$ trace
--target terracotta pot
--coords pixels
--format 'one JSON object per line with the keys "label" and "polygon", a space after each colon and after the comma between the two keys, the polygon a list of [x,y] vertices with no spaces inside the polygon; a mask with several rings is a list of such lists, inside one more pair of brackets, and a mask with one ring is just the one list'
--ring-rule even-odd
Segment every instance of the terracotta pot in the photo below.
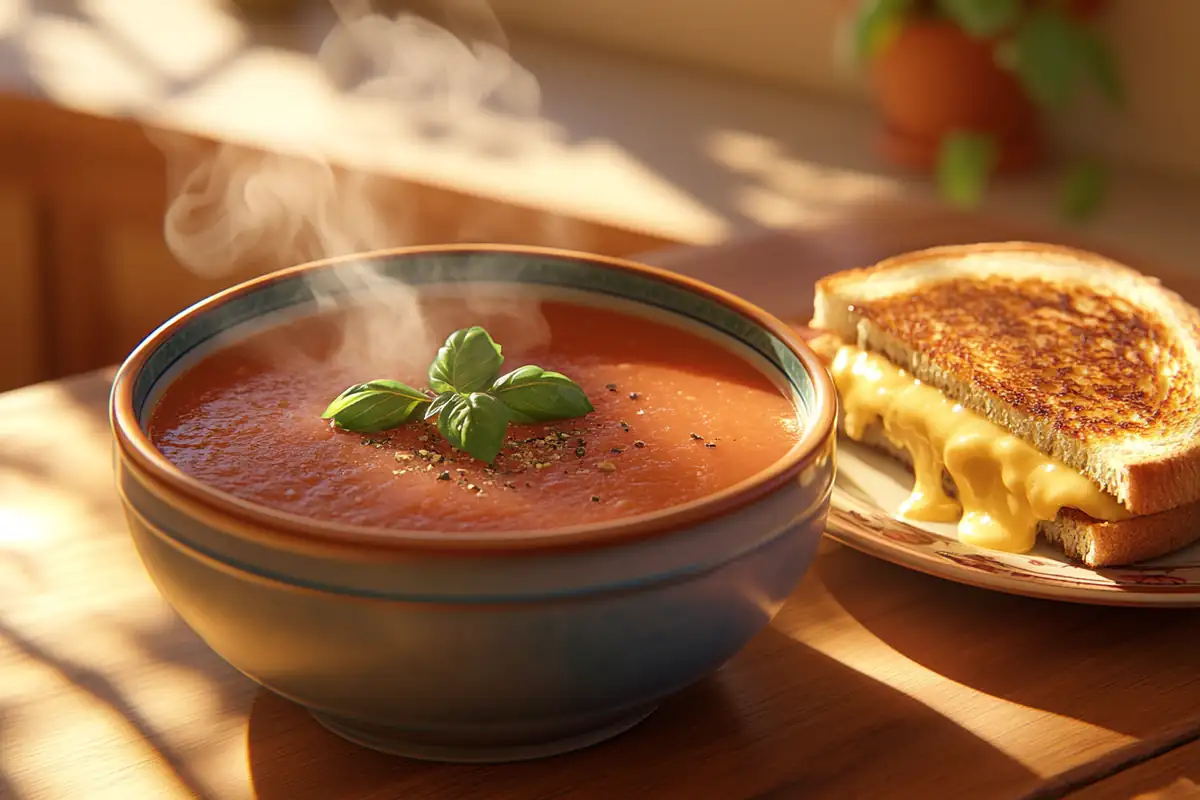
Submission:
{"label": "terracotta pot", "polygon": [[1066,7],[1069,12],[1079,18],[1085,20],[1093,18],[1105,9],[1109,4],[1109,0],[1068,0]]}
{"label": "terracotta pot", "polygon": [[1043,153],[1038,111],[1024,93],[1014,76],[996,65],[991,43],[970,38],[954,25],[940,20],[915,20],[904,28],[895,41],[875,58],[871,72],[877,101],[885,127],[879,143],[884,156],[896,165],[927,171],[934,166],[942,137],[957,130],[993,134],[1002,149],[998,169],[1008,171],[1031,167]]}

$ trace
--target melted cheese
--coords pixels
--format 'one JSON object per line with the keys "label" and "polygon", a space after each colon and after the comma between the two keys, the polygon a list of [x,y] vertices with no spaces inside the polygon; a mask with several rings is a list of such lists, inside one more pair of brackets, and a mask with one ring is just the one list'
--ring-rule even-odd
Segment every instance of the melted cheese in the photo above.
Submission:
{"label": "melted cheese", "polygon": [[[1130,516],[1115,498],[1082,474],[1040,453],[1025,441],[953,401],[877,355],[847,345],[839,350],[830,369],[841,398],[845,432],[851,439],[861,440],[870,425],[880,422],[887,440],[911,454],[915,478],[913,491],[900,510],[900,515],[911,520],[957,522],[959,540],[987,548],[1012,552],[1027,552],[1035,545],[1038,522],[1054,519],[1062,508],[1076,508],[1096,519],[1112,521]],[[959,500],[949,497],[943,487],[943,471],[953,477]]]}

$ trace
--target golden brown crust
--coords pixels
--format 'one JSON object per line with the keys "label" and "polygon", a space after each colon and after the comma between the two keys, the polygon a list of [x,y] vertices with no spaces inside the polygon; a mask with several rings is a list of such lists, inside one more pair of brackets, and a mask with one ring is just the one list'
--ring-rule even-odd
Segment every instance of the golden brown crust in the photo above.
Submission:
{"label": "golden brown crust", "polygon": [[1095,254],[1060,246],[1021,242],[933,248],[892,258],[872,267],[838,273],[818,281],[814,324],[885,356],[960,402],[1095,480],[1135,514],[1151,514],[1200,500],[1200,313],[1153,279]]}
{"label": "golden brown crust", "polygon": [[1069,246],[1027,241],[1007,241],[931,247],[899,254],[872,265],[849,269],[820,278],[815,285],[819,288],[829,288],[836,283],[859,280],[879,271],[904,267],[925,262],[937,258],[949,259],[981,254],[1008,253],[1026,253],[1036,255],[1050,254],[1070,258],[1095,267],[1108,270],[1116,269],[1137,275],[1144,280],[1158,284],[1157,279],[1144,275],[1101,255]]}
{"label": "golden brown crust", "polygon": [[[1046,423],[1061,434],[1084,440],[1171,427],[1192,413],[1190,385],[1195,383],[1192,365],[1184,359],[1181,349],[1171,341],[1172,334],[1141,309],[1118,296],[1075,285],[1064,287],[1042,280],[993,276],[979,279],[956,278],[923,284],[920,292],[854,304],[857,314],[886,330],[906,347],[918,350],[942,372],[1002,400],[1018,412]],[[1160,384],[1159,376],[1166,370],[1174,371],[1179,380]]]}
{"label": "golden brown crust", "polygon": [[1103,522],[1091,519],[1077,510],[1069,509],[1062,511],[1054,522],[1040,528],[1047,540],[1063,549],[1067,554],[1093,567],[1123,566],[1160,557],[1180,549],[1200,540],[1200,502],[1187,505],[1159,513],[1135,517],[1115,522]]}

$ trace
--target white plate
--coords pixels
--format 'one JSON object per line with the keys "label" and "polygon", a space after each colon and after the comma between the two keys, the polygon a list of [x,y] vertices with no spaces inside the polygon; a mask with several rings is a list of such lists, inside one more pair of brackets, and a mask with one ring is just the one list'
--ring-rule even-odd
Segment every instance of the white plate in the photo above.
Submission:
{"label": "white plate", "polygon": [[981,588],[1041,598],[1106,605],[1200,607],[1200,543],[1165,558],[1128,567],[1094,569],[1078,564],[1042,541],[1028,554],[1013,554],[990,550],[957,542],[954,524],[904,522],[895,517],[896,510],[909,494],[912,484],[911,472],[893,460],[843,437],[839,443],[838,469],[827,532],[833,538],[860,551],[910,569]]}

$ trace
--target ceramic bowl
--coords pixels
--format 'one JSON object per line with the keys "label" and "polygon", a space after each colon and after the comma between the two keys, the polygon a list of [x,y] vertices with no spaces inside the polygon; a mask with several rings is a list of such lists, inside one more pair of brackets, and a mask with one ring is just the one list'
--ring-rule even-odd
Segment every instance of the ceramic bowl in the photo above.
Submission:
{"label": "ceramic bowl", "polygon": [[494,539],[483,530],[469,536],[343,528],[274,512],[206,487],[178,470],[153,448],[144,426],[160,392],[187,362],[245,331],[314,305],[313,279],[341,262],[320,262],[272,274],[222,292],[181,313],[146,339],[117,373],[111,401],[119,489],[134,543],[147,571],[166,600],[219,656],[261,685],[308,708],[324,726],[361,745],[416,758],[471,762],[530,759],[585,747],[629,729],[650,714],[662,700],[717,669],[766,626],[809,567],[823,531],[835,466],[835,389],[815,355],[780,322],[736,297],[678,275],[619,260],[535,248],[450,246],[406,249],[358,256],[374,270],[416,284],[481,280],[549,285],[619,297],[705,324],[755,350],[794,394],[803,416],[802,442],[772,467],[738,486],[684,506],[606,524]]}

